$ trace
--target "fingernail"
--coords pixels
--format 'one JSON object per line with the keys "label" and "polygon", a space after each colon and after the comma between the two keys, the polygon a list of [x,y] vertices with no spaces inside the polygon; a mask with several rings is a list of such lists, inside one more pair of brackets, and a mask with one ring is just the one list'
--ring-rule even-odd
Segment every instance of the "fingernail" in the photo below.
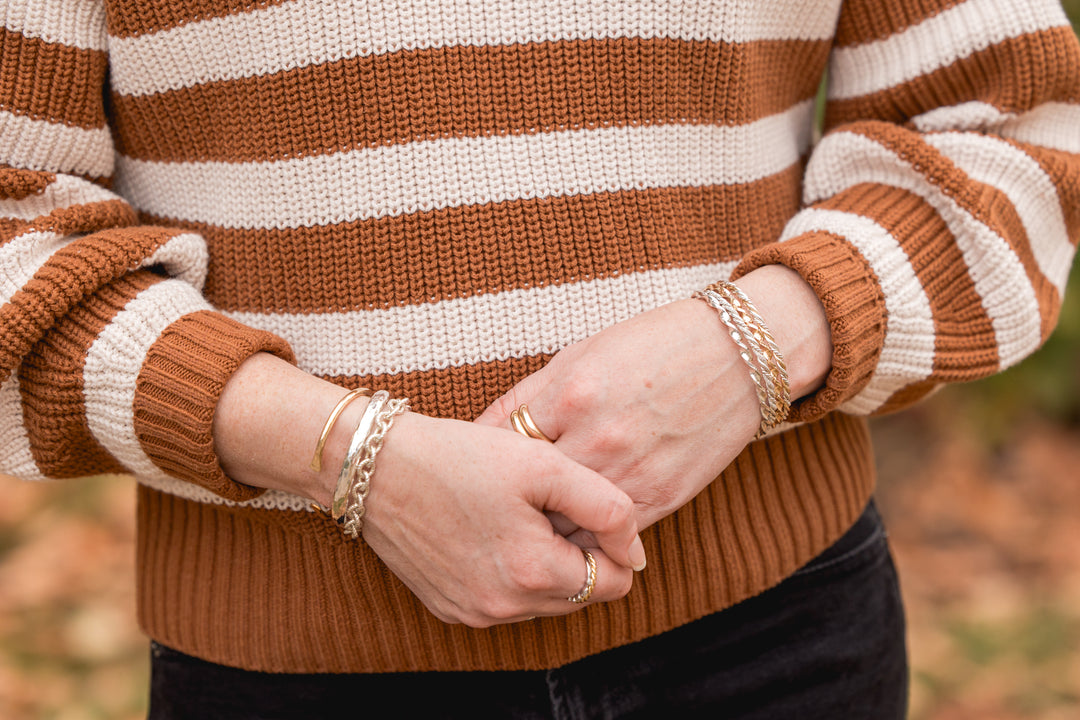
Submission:
{"label": "fingernail", "polygon": [[642,543],[640,536],[636,536],[629,549],[629,558],[632,564],[633,570],[640,572],[645,568],[647,563],[645,550]]}

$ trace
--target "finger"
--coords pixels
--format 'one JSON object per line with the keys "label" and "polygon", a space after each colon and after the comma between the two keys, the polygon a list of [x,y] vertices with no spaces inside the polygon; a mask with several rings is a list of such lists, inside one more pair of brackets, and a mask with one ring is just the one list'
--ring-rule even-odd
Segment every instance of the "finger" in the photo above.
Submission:
{"label": "finger", "polygon": [[589,586],[589,564],[582,549],[568,542],[560,542],[560,552],[555,554],[558,559],[558,581],[548,602],[552,611],[558,614],[566,614],[585,605],[616,600],[626,595],[632,586],[633,572],[613,561],[598,546],[588,549],[595,563],[595,571],[588,599],[583,602],[576,602],[571,599],[583,594]]}
{"label": "finger", "polygon": [[549,382],[545,367],[538,371],[527,376],[488,406],[474,422],[494,427],[509,427],[509,414],[523,403],[529,403]]}
{"label": "finger", "polygon": [[561,533],[568,540],[581,548],[598,547],[598,543],[594,535],[589,531],[578,528],[570,533]]}
{"label": "finger", "polygon": [[566,471],[547,475],[544,482],[535,484],[532,491],[538,495],[529,500],[537,507],[560,513],[581,528],[592,532],[599,546],[611,559],[627,568],[643,569],[646,561],[644,549],[638,536],[634,505],[629,496],[601,476],[576,463],[564,464]]}
{"label": "finger", "polygon": [[[555,532],[564,537],[571,538],[574,534],[579,532],[580,528],[563,514],[551,511],[546,511],[545,513]],[[595,540],[590,534],[591,543],[585,544],[581,542],[574,542],[580,547],[593,547],[598,545]]]}
{"label": "finger", "polygon": [[[634,577],[634,571],[615,562],[598,547],[595,546],[589,549],[597,564],[596,577],[593,592],[586,603],[607,602],[617,600],[625,596],[631,589]],[[583,582],[574,592],[576,594],[584,588],[587,570],[583,556],[581,561],[583,565],[579,572]]]}
{"label": "finger", "polygon": [[544,389],[527,404],[527,413],[524,419],[531,422],[535,429],[541,433],[553,443],[557,443],[562,431],[557,421],[557,417],[552,411],[551,405],[543,401],[544,396],[549,394]]}

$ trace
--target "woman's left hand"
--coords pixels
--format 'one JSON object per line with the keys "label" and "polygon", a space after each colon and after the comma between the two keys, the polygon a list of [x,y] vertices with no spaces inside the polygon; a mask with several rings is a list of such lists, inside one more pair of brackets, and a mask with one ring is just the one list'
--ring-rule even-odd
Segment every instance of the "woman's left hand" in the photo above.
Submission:
{"label": "woman's left hand", "polygon": [[[679,509],[714,479],[752,439],[760,423],[758,400],[745,363],[712,308],[700,299],[687,299],[671,303],[612,326],[557,353],[547,365],[512,388],[476,419],[481,424],[509,427],[509,413],[525,402],[538,427],[570,458],[603,475],[635,500],[640,530]],[[774,266],[754,271],[739,283],[753,298],[785,354],[794,353],[810,368],[814,386],[824,377],[831,349],[824,313],[815,295],[800,277],[786,268]],[[801,375],[793,372],[793,386]],[[763,302],[754,295],[769,295]]]}

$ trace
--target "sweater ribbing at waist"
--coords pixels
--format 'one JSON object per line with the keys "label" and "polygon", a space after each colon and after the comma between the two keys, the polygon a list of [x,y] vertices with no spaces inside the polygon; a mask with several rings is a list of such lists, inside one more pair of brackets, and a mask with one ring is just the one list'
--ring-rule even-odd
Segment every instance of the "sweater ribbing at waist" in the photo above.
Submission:
{"label": "sweater ribbing at waist", "polygon": [[332,521],[314,512],[267,510],[197,503],[140,486],[137,557],[139,622],[151,638],[189,654],[226,665],[271,672],[370,672],[534,669],[558,666],[597,652],[648,637],[725,608],[772,587],[837,539],[857,519],[875,484],[872,454],[865,420],[834,413],[821,420],[750,445],[704,492],[682,509],[641,533],[650,562],[626,598],[567,615],[481,630],[439,622],[362,542],[347,542]]}

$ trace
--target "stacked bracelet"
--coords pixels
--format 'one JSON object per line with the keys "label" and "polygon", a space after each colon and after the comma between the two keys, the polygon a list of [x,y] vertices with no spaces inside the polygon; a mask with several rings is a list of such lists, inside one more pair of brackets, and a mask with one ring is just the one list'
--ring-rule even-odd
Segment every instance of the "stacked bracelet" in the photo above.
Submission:
{"label": "stacked bracelet", "polygon": [[341,526],[344,533],[351,538],[357,538],[361,532],[366,509],[365,504],[375,466],[375,459],[396,416],[409,410],[408,399],[391,399],[386,391],[378,391],[373,394],[354,432],[340,472],[331,507],[331,515]]}
{"label": "stacked bracelet", "polygon": [[740,355],[749,368],[751,377],[758,395],[761,423],[755,438],[760,438],[785,421],[790,411],[790,386],[785,362],[776,343],[760,315],[748,297],[735,284],[720,281],[699,292],[694,293],[693,297],[702,299],[716,310],[722,323],[727,327],[729,334],[740,350]]}

